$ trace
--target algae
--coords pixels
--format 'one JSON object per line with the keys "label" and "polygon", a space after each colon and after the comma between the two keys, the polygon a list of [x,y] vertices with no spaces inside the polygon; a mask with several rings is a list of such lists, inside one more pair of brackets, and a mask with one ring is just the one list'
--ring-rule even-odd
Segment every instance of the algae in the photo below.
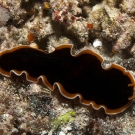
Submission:
{"label": "algae", "polygon": [[76,112],[74,111],[69,111],[64,114],[57,117],[51,124],[54,129],[57,129],[59,126],[64,125],[70,122],[71,124],[73,122],[76,116]]}

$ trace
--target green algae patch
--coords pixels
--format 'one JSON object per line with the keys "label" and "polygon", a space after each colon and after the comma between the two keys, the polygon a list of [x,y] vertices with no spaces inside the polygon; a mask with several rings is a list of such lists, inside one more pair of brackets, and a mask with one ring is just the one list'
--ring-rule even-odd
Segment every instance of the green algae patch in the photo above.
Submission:
{"label": "green algae patch", "polygon": [[70,122],[71,124],[73,122],[76,116],[76,112],[74,111],[70,111],[62,115],[57,117],[51,124],[54,129],[57,129],[59,126],[64,125]]}

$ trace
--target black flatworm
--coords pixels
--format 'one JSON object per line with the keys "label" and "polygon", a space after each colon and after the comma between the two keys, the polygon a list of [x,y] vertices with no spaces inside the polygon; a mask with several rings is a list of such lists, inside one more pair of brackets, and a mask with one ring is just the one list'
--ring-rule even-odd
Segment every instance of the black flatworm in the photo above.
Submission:
{"label": "black flatworm", "polygon": [[41,78],[46,86],[52,90],[54,90],[57,85],[61,94],[67,98],[72,99],[78,96],[80,100],[80,102],[86,105],[92,105],[96,109],[103,107],[107,114],[115,114],[121,112],[131,105],[133,97],[133,86],[129,87],[128,84],[134,84],[134,80],[133,76],[122,67],[116,64],[112,64],[110,68],[104,69],[100,66],[103,61],[102,57],[90,50],[89,49],[81,51],[79,54],[75,55],[72,48],[72,45],[60,45],[53,53],[47,54],[41,50],[32,48],[27,46],[20,46],[0,53],[0,73],[4,75],[9,77],[13,71],[16,75],[26,74],[26,80],[34,82],[38,82],[39,78]]}

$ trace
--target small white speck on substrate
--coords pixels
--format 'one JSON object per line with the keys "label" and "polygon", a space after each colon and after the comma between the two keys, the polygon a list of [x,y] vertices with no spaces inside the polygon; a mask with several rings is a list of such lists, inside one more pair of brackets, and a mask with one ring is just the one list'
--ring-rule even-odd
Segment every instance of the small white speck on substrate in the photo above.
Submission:
{"label": "small white speck on substrate", "polygon": [[68,133],[67,132],[72,130],[72,127],[68,126],[61,128],[64,133]]}
{"label": "small white speck on substrate", "polygon": [[87,111],[83,109],[82,112],[83,113],[85,113]]}
{"label": "small white speck on substrate", "polygon": [[62,107],[60,107],[57,109],[58,111],[62,110]]}
{"label": "small white speck on substrate", "polygon": [[102,46],[102,42],[98,39],[95,39],[93,43],[93,46],[96,47],[101,47]]}
{"label": "small white speck on substrate", "polygon": [[68,131],[72,130],[73,129],[69,126],[67,126],[66,129]]}
{"label": "small white speck on substrate", "polygon": [[19,112],[20,114],[24,111],[23,110],[22,108],[19,108]]}
{"label": "small white speck on substrate", "polygon": [[72,133],[68,133],[67,135],[74,135]]}
{"label": "small white speck on substrate", "polygon": [[4,119],[5,118],[8,118],[9,116],[9,114],[3,114]]}
{"label": "small white speck on substrate", "polygon": [[19,132],[18,129],[14,128],[12,129],[12,133],[16,133]]}
{"label": "small white speck on substrate", "polygon": [[59,134],[60,135],[66,135],[64,132],[60,131]]}
{"label": "small white speck on substrate", "polygon": [[34,42],[30,44],[30,47],[38,49],[38,45]]}
{"label": "small white speck on substrate", "polygon": [[46,135],[47,133],[47,131],[43,131],[42,130],[41,135]]}
{"label": "small white speck on substrate", "polygon": [[37,115],[35,113],[31,113],[31,116],[34,117]]}

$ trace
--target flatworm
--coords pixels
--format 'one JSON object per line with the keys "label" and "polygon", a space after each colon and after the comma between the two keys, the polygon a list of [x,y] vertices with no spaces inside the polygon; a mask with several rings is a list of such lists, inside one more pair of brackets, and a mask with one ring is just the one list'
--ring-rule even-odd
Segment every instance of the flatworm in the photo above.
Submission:
{"label": "flatworm", "polygon": [[109,68],[106,69],[102,67],[103,58],[96,53],[88,49],[84,50],[77,54],[74,53],[73,49],[71,44],[60,45],[54,52],[48,54],[41,50],[29,47],[30,46],[19,46],[10,50],[7,50],[0,53],[0,74],[9,77],[11,76],[11,73],[15,73],[16,75],[20,75],[24,73],[26,74],[26,80],[37,83],[41,77],[43,82],[47,87],[53,91],[57,87],[63,96],[69,99],[73,99],[79,97],[80,103],[87,105],[92,105],[94,109],[98,109],[103,108],[107,114],[116,114],[121,112],[131,105],[132,101],[134,97],[133,92],[134,94],[134,86],[135,82],[133,77],[131,73],[126,71],[124,68],[116,64],[112,64]]}

